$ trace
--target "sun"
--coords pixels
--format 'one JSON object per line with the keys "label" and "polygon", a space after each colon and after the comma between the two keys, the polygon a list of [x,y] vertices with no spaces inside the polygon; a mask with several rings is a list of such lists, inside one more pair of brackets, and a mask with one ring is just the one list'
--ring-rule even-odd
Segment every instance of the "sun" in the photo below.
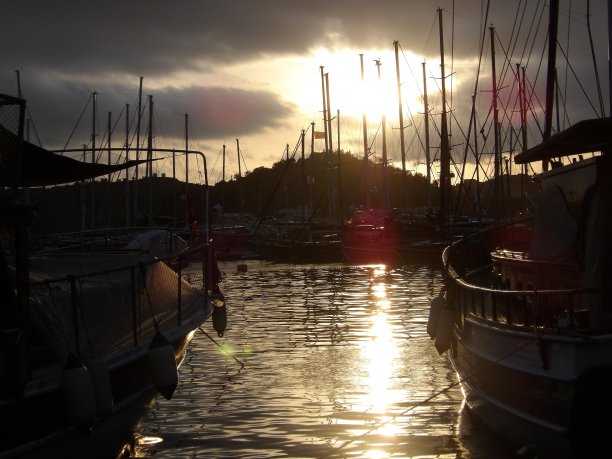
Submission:
{"label": "sun", "polygon": [[[347,49],[331,51],[320,49],[312,52],[310,57],[304,60],[303,65],[308,69],[303,73],[309,77],[310,81],[305,81],[302,75],[292,81],[300,83],[298,97],[298,104],[305,112],[322,113],[322,89],[320,71],[321,65],[328,76],[332,116],[337,108],[344,117],[361,118],[364,112],[368,121],[375,122],[385,116],[391,123],[399,118],[398,86],[394,51],[391,46],[389,50],[372,50],[365,52],[358,52],[352,49]],[[422,84],[414,80],[413,76],[418,71],[420,76],[421,59],[411,53],[401,53],[400,58],[400,74],[402,98],[402,111],[415,113],[422,112]]]}

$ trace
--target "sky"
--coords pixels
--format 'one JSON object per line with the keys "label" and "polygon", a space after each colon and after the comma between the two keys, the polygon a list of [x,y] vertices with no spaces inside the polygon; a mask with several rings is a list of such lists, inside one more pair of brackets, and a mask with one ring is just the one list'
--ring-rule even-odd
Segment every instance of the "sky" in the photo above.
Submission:
{"label": "sky", "polygon": [[[387,155],[390,162],[401,168],[401,152],[397,69],[399,65],[407,170],[424,172],[423,61],[425,66],[431,128],[430,162],[435,163],[440,142],[437,132],[441,114],[440,39],[438,8],[442,10],[447,100],[454,160],[459,164],[466,156],[472,97],[475,93],[480,149],[489,149],[492,98],[490,26],[494,26],[499,102],[507,108],[501,122],[507,131],[506,150],[516,143],[510,129],[519,130],[515,64],[524,65],[530,90],[529,144],[541,141],[546,63],[547,2],[536,0],[444,0],[434,1],[390,0],[311,0],[305,3],[291,0],[163,0],[133,1],[4,0],[0,17],[0,93],[18,96],[18,83],[27,102],[31,141],[49,149],[91,147],[94,114],[91,94],[96,93],[96,145],[108,143],[108,118],[110,113],[112,146],[119,147],[125,142],[126,104],[130,106],[130,144],[135,148],[135,116],[141,77],[143,88],[141,145],[145,145],[149,117],[147,97],[152,95],[154,147],[184,149],[186,138],[190,149],[202,151],[207,158],[209,182],[222,179],[222,150],[226,144],[226,179],[238,173],[237,152],[239,142],[242,173],[271,165],[297,150],[301,131],[307,130],[306,153],[310,152],[311,122],[317,131],[323,130],[321,66],[329,81],[333,144],[360,157],[364,157],[362,113],[366,112],[368,147],[373,161],[382,158],[382,112],[385,116]],[[559,110],[555,128],[562,128],[579,120],[609,112],[607,5],[606,0],[560,0],[557,70],[560,88],[558,95],[566,108]],[[602,90],[600,103],[587,27],[587,3],[590,7],[591,36]],[[168,174],[171,160],[158,161],[156,167]],[[191,162],[190,177],[202,176],[202,170]],[[325,148],[322,140],[315,141],[315,152]],[[393,50],[398,41],[398,61]]]}

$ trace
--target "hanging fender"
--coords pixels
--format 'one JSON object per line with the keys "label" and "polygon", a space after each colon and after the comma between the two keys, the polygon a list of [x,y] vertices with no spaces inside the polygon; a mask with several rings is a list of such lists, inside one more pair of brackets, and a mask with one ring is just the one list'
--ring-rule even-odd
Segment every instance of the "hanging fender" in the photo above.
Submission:
{"label": "hanging fender", "polygon": [[158,391],[162,395],[169,401],[172,397],[174,392],[178,384],[178,372],[175,355],[173,347],[165,337],[158,331],[153,338],[149,346],[148,355],[151,379],[154,386]]}
{"label": "hanging fender", "polygon": [[451,345],[451,340],[453,329],[455,323],[456,313],[454,309],[443,307],[440,311],[440,315],[436,332],[435,343],[435,347],[440,355],[447,351]]}
{"label": "hanging fender", "polygon": [[212,292],[211,301],[213,305],[212,318],[213,323],[213,327],[217,333],[219,337],[223,337],[225,331],[227,327],[227,310],[224,295],[220,291]]}
{"label": "hanging fender", "polygon": [[100,417],[104,417],[113,413],[114,407],[114,401],[113,397],[109,371],[105,362],[100,360],[96,360],[88,363],[88,369],[93,383],[96,400],[97,415]]}
{"label": "hanging fender", "polygon": [[432,299],[429,314],[427,326],[427,332],[432,340],[436,338],[437,331],[440,315],[442,309],[445,305],[445,301],[442,291],[439,295]]}
{"label": "hanging fender", "polygon": [[60,381],[64,408],[70,423],[75,426],[83,433],[88,433],[93,425],[96,417],[96,397],[93,383],[89,371],[79,360],[74,354],[68,354],[67,362],[61,374]]}

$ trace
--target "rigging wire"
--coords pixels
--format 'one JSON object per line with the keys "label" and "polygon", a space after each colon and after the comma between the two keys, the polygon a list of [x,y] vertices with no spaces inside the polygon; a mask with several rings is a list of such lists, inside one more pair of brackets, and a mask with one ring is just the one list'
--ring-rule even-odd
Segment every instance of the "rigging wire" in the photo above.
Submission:
{"label": "rigging wire", "polygon": [[90,94],[86,104],[78,118],[77,122],[74,127],[63,149],[63,150],[67,149],[68,145],[70,142],[72,138],[86,111],[93,97],[93,94]]}
{"label": "rigging wire", "polygon": [[[587,10],[586,14],[587,20],[587,28],[590,45],[590,48],[593,62],[594,70],[596,81],[597,90],[601,112],[601,116],[604,117],[605,113],[603,98],[597,65],[593,41],[591,30],[590,17],[590,0],[587,0]],[[568,47],[569,45],[569,37],[568,39]]]}

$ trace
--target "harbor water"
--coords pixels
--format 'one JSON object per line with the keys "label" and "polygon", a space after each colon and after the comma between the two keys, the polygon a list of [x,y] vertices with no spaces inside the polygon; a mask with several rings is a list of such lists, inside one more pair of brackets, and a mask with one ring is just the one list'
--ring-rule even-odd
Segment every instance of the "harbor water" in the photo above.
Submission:
{"label": "harbor water", "polygon": [[[439,356],[426,332],[430,301],[442,288],[441,270],[434,267],[410,265],[401,267],[353,266],[340,264],[292,265],[257,260],[220,263],[224,277],[222,285],[228,309],[228,328],[220,338],[209,321],[197,331],[179,373],[181,380],[172,400],[157,399],[142,422],[130,452],[131,457],[188,458],[512,458],[514,453],[494,438],[463,409],[461,389],[446,356]],[[246,270],[238,269],[238,264],[246,264]]]}

